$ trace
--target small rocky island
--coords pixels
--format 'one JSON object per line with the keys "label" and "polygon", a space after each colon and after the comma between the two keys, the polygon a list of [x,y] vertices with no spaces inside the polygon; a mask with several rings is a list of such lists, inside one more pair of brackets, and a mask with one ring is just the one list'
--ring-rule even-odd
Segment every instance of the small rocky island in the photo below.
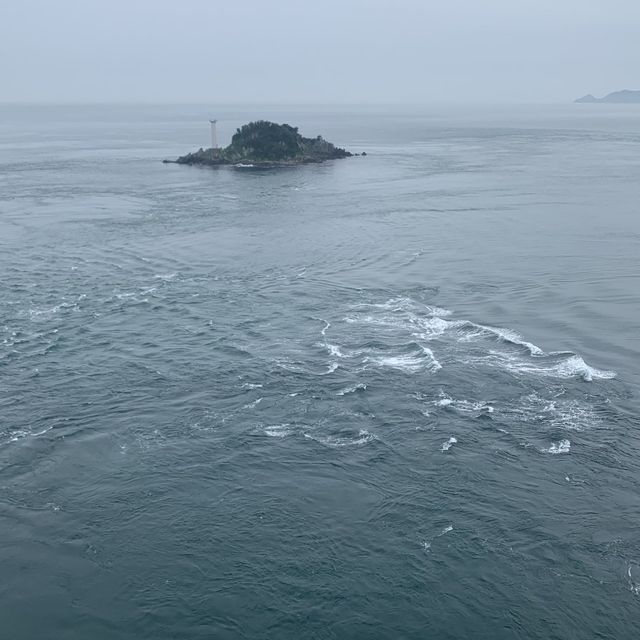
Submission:
{"label": "small rocky island", "polygon": [[259,167],[263,168],[280,167],[311,163],[315,163],[357,155],[338,147],[318,136],[314,138],[305,138],[298,131],[298,127],[261,120],[246,124],[237,130],[233,136],[230,145],[224,148],[201,149],[171,161],[179,164],[216,166],[227,165],[239,167]]}

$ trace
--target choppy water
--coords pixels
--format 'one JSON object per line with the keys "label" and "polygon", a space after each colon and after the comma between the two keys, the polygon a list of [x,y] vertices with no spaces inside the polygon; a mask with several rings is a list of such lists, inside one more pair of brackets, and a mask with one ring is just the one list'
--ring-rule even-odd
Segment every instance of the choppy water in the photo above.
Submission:
{"label": "choppy water", "polygon": [[278,171],[205,170],[159,163],[206,143],[208,111],[198,107],[0,107],[0,622],[3,637],[18,639],[190,638],[634,638],[640,621],[639,308],[640,109],[574,104],[561,109],[228,109],[218,112],[221,139],[254,116],[288,121],[368,157]]}

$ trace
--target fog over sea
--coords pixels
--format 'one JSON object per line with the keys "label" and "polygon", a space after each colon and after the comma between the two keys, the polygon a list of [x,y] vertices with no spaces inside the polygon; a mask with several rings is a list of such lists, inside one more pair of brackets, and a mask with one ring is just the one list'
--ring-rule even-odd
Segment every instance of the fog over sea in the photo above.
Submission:
{"label": "fog over sea", "polygon": [[[124,640],[461,638],[504,639],[636,638],[640,621],[640,211],[640,106],[571,105],[550,107],[414,107],[0,106],[0,635],[6,639]],[[188,167],[160,162],[209,144],[209,117],[219,118],[218,137],[226,145],[235,128],[258,117],[286,123],[367,156],[279,170]]]}

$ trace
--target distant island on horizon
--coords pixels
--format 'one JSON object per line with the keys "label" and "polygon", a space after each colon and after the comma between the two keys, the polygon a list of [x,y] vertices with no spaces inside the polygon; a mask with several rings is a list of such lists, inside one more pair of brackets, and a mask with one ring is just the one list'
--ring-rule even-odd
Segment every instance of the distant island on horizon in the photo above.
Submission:
{"label": "distant island on horizon", "polygon": [[[208,149],[201,148],[197,151],[180,157],[175,160],[165,160],[164,163],[172,163],[194,165],[250,167],[266,168],[292,166],[301,164],[318,163],[328,160],[347,158],[356,155],[327,141],[321,135],[314,138],[305,138],[298,132],[298,128],[285,124],[278,124],[263,120],[259,120],[244,125],[237,130],[228,146],[223,148],[212,147]],[[211,123],[215,128],[215,120]]]}
{"label": "distant island on horizon", "polygon": [[577,103],[640,103],[640,90],[623,90],[619,91],[613,92],[601,98],[597,98],[591,94],[588,94],[573,101]]}

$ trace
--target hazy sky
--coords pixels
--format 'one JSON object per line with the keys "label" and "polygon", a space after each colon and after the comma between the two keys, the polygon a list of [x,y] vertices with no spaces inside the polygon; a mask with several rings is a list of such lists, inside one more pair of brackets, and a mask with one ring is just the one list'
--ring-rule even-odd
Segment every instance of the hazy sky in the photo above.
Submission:
{"label": "hazy sky", "polygon": [[568,101],[585,93],[601,94],[621,88],[640,89],[640,0],[315,0],[0,0],[0,101],[95,101],[364,103],[369,102],[545,102]]}

